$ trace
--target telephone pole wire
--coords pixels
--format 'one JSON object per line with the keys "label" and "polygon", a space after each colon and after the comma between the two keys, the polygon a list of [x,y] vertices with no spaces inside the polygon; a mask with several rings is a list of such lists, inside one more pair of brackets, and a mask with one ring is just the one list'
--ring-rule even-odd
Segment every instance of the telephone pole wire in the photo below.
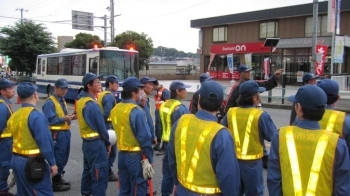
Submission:
{"label": "telephone pole wire", "polygon": [[16,11],[20,10],[21,14],[21,24],[23,20],[23,11],[27,12],[30,10],[25,10],[22,8],[17,8]]}

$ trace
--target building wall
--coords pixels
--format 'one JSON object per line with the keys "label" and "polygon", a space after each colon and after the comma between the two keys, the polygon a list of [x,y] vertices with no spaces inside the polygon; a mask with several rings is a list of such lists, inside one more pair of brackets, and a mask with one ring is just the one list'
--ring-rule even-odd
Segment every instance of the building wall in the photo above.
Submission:
{"label": "building wall", "polygon": [[74,37],[72,36],[59,36],[57,37],[58,43],[58,51],[59,51],[65,48],[64,46],[65,44],[74,40]]}
{"label": "building wall", "polygon": [[[260,24],[259,20],[254,22],[250,22],[231,24],[227,25],[227,42],[213,42],[213,27],[205,27],[201,29],[203,33],[202,52],[200,64],[201,72],[206,71],[208,64],[204,65],[205,61],[205,56],[210,55],[211,45],[216,44],[225,44],[242,43],[246,43],[263,41],[266,39],[259,39],[259,32]],[[311,16],[301,16],[297,17],[284,18],[276,19],[278,22],[278,38],[300,38],[305,37],[305,26],[306,18]],[[341,11],[340,27],[340,35],[345,35],[350,36],[350,11]],[[347,63],[349,68],[347,69],[349,73],[350,67],[350,63]],[[245,59],[243,55],[241,55],[241,59]]]}

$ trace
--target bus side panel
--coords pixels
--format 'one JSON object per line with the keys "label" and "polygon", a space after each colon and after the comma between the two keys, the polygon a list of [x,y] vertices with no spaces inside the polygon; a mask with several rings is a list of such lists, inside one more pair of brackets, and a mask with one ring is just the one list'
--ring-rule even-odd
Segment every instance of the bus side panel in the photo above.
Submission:
{"label": "bus side panel", "polygon": [[36,84],[37,88],[38,86],[37,92],[40,93],[48,95],[47,94],[47,85],[40,84]]}
{"label": "bus side panel", "polygon": [[65,95],[65,99],[68,100],[76,100],[76,99],[78,95],[79,89],[73,88],[68,88],[67,94]]}

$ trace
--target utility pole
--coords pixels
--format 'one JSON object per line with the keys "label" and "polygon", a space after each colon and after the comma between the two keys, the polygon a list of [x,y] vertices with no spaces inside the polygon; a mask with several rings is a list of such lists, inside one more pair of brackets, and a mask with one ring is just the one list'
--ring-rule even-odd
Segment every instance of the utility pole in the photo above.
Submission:
{"label": "utility pole", "polygon": [[29,12],[28,11],[30,10],[25,10],[22,8],[17,8],[16,11],[20,10],[21,12],[21,24],[23,20],[23,11]]}
{"label": "utility pole", "polygon": [[107,15],[104,15],[104,47],[107,47]]}
{"label": "utility pole", "polygon": [[313,29],[312,46],[312,61],[310,67],[310,72],[315,72],[316,57],[316,53],[317,37],[317,30],[318,30],[317,26],[318,22],[318,0],[313,0]]}
{"label": "utility pole", "polygon": [[113,42],[115,36],[114,32],[115,34],[114,27],[114,0],[110,0],[110,17],[111,33],[111,42]]}

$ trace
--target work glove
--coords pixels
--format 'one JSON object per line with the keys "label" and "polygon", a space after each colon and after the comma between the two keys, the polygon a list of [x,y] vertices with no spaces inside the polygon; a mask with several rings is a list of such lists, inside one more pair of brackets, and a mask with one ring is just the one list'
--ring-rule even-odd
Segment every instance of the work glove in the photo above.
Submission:
{"label": "work glove", "polygon": [[7,180],[8,188],[10,188],[14,187],[15,183],[15,177],[14,173],[12,169],[10,169],[9,172],[10,173],[8,179]]}
{"label": "work glove", "polygon": [[145,159],[141,161],[143,170],[143,176],[145,180],[149,180],[147,179],[153,178],[154,174],[154,171],[152,165],[149,163],[148,159]]}

